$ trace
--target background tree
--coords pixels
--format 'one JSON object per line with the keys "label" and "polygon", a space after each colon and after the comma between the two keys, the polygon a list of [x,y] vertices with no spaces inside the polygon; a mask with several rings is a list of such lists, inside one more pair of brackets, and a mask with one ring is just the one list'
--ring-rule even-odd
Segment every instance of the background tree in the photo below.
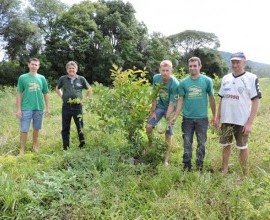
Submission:
{"label": "background tree", "polygon": [[27,18],[28,18],[35,24],[40,28],[40,31],[43,38],[44,39],[49,36],[52,30],[54,24],[57,18],[59,18],[62,13],[67,10],[68,6],[63,3],[59,0],[42,0],[44,1],[36,0],[29,0],[30,6],[27,7],[25,11]]}
{"label": "background tree", "polygon": [[204,32],[200,31],[192,30],[188,30],[172,35],[167,38],[171,40],[173,47],[177,49],[185,54],[187,54],[195,50],[196,49],[208,48],[217,49],[220,45],[220,43],[218,37],[213,33]]}
{"label": "background tree", "polygon": [[3,37],[4,33],[6,28],[14,17],[16,17],[20,12],[20,1],[18,0],[1,0],[0,3],[0,51],[2,50],[5,45],[5,43]]}
{"label": "background tree", "polygon": [[64,71],[64,65],[67,60],[78,60],[80,67],[80,72],[89,79],[90,82],[97,81],[107,84],[110,84],[110,71],[112,64],[116,64],[123,68],[131,68],[142,60],[141,46],[147,32],[144,26],[138,23],[134,15],[135,11],[131,4],[120,1],[102,1],[93,3],[85,1],[81,3],[74,5],[56,21],[56,23],[52,30],[52,33],[46,44],[46,54],[54,69],[60,73]]}
{"label": "background tree", "polygon": [[226,63],[222,58],[219,52],[219,51],[211,49],[195,49],[191,54],[190,52],[189,57],[195,56],[200,57],[200,58],[202,62],[202,67],[201,71],[205,73],[209,76],[213,78],[215,77],[214,75],[221,77],[228,72],[228,68],[229,69]]}
{"label": "background tree", "polygon": [[151,80],[153,75],[159,71],[159,65],[162,60],[167,59],[171,60],[175,69],[177,69],[178,64],[179,66],[179,61],[181,57],[181,54],[177,51],[173,49],[170,40],[168,40],[165,36],[158,32],[154,32],[150,37],[145,43],[143,50],[143,62],[146,67],[147,67],[147,71],[150,73],[147,77]]}
{"label": "background tree", "polygon": [[1,0],[0,3],[0,35],[2,35],[3,31],[9,23],[11,19],[17,15],[20,10],[20,1],[18,0]]}
{"label": "background tree", "polygon": [[184,53],[180,61],[179,67],[183,67],[183,65],[185,69],[188,73],[187,63],[189,58],[193,56],[198,56],[202,61],[202,71],[208,74],[209,76],[214,77],[214,73],[220,76],[222,76],[228,69],[225,63],[217,50],[220,44],[218,37],[213,33],[209,33],[200,31],[191,30],[187,30],[178,34],[172,35],[168,37],[172,44],[172,48],[179,51]]}
{"label": "background tree", "polygon": [[40,33],[38,27],[30,22],[29,20],[22,18],[17,17],[19,18],[13,18],[3,31],[3,38],[6,43],[6,44],[4,48],[10,60],[18,60],[23,64],[27,61],[29,57],[34,56],[37,54],[41,46],[40,41]]}

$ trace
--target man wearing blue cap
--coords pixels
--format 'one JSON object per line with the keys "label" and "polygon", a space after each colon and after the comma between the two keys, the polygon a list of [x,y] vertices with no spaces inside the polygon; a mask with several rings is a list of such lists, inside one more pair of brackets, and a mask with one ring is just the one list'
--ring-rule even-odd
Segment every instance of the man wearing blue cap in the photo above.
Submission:
{"label": "man wearing blue cap", "polygon": [[248,137],[251,130],[252,124],[258,110],[259,102],[261,95],[258,79],[256,75],[245,70],[246,58],[245,54],[241,52],[238,52],[231,55],[231,62],[232,72],[223,77],[220,89],[218,94],[221,98],[216,122],[217,127],[221,121],[221,133],[220,142],[223,149],[222,170],[222,174],[226,175],[228,171],[228,164],[231,151],[232,141],[234,135],[236,142],[236,148],[240,150],[239,157],[240,164],[244,175],[248,174],[247,173],[248,147]]}

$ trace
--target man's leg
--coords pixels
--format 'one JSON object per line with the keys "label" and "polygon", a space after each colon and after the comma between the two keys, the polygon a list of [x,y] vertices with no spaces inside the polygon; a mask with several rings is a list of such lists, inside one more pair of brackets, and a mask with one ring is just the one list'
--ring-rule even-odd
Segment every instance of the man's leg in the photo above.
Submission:
{"label": "man's leg", "polygon": [[222,175],[225,176],[228,172],[228,168],[229,160],[231,152],[233,137],[234,129],[234,125],[230,124],[222,124],[221,126],[221,130],[220,143],[223,148],[222,153]]}
{"label": "man's leg", "polygon": [[42,127],[43,113],[43,111],[33,111],[33,134],[32,147],[34,152],[37,152],[39,147],[38,141],[39,135],[39,131]]}
{"label": "man's leg", "polygon": [[155,113],[155,117],[149,118],[148,122],[146,126],[146,132],[148,139],[148,146],[143,150],[143,154],[148,153],[151,149],[153,146],[153,130],[156,125],[160,120],[163,116],[165,116],[166,113],[167,112],[162,109],[156,109]]}
{"label": "man's leg", "polygon": [[22,117],[20,121],[20,153],[18,154],[23,155],[25,152],[26,145],[28,134],[29,129],[32,118],[33,111],[22,111]]}
{"label": "man's leg", "polygon": [[153,126],[151,124],[147,124],[146,127],[146,132],[148,139],[148,145],[144,150],[143,152],[144,154],[149,152],[151,150],[153,143]]}
{"label": "man's leg", "polygon": [[28,132],[21,132],[20,135],[20,155],[23,155],[24,154],[27,140]]}
{"label": "man's leg", "polygon": [[229,159],[231,152],[231,145],[226,145],[228,146],[224,146],[223,149],[222,164],[222,174],[223,176],[227,174],[228,173],[228,169]]}
{"label": "man's leg", "polygon": [[165,154],[164,163],[166,166],[169,165],[169,159],[170,153],[172,146],[172,136],[171,134],[167,134],[166,132],[165,136],[165,140],[167,147],[166,153]]}
{"label": "man's leg", "polygon": [[182,130],[183,134],[182,134],[184,146],[183,160],[184,170],[189,171],[191,171],[192,165],[191,166],[192,152],[192,148],[194,131],[195,131],[194,123],[193,119],[191,119],[183,118],[182,126]]}
{"label": "man's leg", "polygon": [[70,112],[70,105],[68,104],[63,104],[62,111],[62,132],[61,130],[63,144],[63,148],[65,151],[69,147],[70,141],[70,128],[71,120],[72,116]]}
{"label": "man's leg", "polygon": [[207,138],[208,120],[207,118],[204,118],[200,119],[196,119],[195,127],[195,131],[197,139],[197,143],[198,143],[196,151],[196,162],[197,170],[201,171],[203,169],[203,165],[205,154],[205,146]]}
{"label": "man's leg", "polygon": [[239,160],[240,164],[243,174],[243,175],[247,175],[248,173],[248,168],[247,164],[248,158],[248,150],[247,148],[245,149],[240,149],[239,156]]}
{"label": "man's leg", "polygon": [[236,124],[234,131],[234,133],[236,141],[237,149],[238,149],[240,150],[239,155],[239,160],[243,175],[247,175],[248,173],[248,163],[247,165],[248,159],[248,135],[244,135],[242,131],[243,131],[243,126],[237,126]]}
{"label": "man's leg", "polygon": [[73,117],[77,130],[79,141],[80,143],[78,147],[81,148],[83,148],[85,144],[85,140],[83,130],[83,123],[82,110],[82,106],[80,105],[76,105],[75,107],[74,105],[72,112],[73,110]]}
{"label": "man's leg", "polygon": [[33,141],[32,145],[34,153],[35,152],[37,152],[39,147],[38,144],[39,130],[37,129],[33,129]]}

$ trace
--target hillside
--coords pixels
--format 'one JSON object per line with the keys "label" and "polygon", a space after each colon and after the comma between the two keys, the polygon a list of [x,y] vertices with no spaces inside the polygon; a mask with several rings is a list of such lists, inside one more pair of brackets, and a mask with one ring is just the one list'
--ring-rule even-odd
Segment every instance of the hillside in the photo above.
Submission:
{"label": "hillside", "polygon": [[[270,64],[267,64],[253,61],[249,60],[248,59],[247,64],[248,68],[259,77],[270,77]],[[220,51],[220,53],[221,55],[228,65],[229,68],[230,66],[230,58],[232,53],[228,52]]]}

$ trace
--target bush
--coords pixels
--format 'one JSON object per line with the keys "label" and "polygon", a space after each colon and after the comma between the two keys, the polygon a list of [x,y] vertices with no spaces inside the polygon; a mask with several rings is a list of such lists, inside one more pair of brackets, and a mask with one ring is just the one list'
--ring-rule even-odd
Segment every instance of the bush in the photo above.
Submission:
{"label": "bush", "polygon": [[111,133],[116,130],[121,130],[125,133],[130,143],[136,142],[140,136],[141,131],[144,127],[144,123],[149,113],[152,99],[152,90],[148,81],[145,76],[148,73],[144,70],[134,70],[130,69],[122,71],[116,66],[114,64],[111,76],[113,83],[113,88],[109,88],[97,83],[94,84],[94,93],[99,99],[93,99],[88,106],[92,112],[97,114],[99,118],[98,128]]}

